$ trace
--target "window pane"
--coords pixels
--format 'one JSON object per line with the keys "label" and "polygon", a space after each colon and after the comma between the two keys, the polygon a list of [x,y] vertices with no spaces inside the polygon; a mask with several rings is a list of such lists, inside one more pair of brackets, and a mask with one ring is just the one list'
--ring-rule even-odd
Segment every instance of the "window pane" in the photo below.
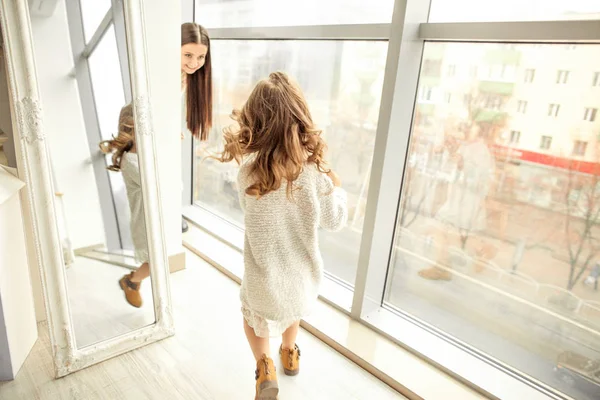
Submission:
{"label": "window pane", "polygon": [[330,0],[326,1],[308,0],[297,2],[270,0],[241,0],[237,1],[225,0],[196,1],[196,21],[209,28],[239,27],[287,26],[385,23],[390,23],[393,9],[393,0],[376,0],[372,3],[361,0]]}
{"label": "window pane", "polygon": [[587,20],[600,18],[600,3],[596,0],[506,0],[502,1],[494,0],[431,0],[429,22],[487,22],[510,21],[574,20]]}
{"label": "window pane", "polygon": [[[325,269],[347,282],[354,283],[366,202],[369,175],[379,109],[387,47],[387,42],[313,41],[215,41],[213,45],[214,70],[219,72],[215,77],[216,102],[215,107],[215,122],[209,142],[209,151],[218,151],[222,145],[222,130],[233,122],[229,117],[234,107],[241,107],[258,79],[267,77],[270,72],[281,70],[287,72],[298,81],[308,101],[314,120],[322,130],[329,147],[327,158],[340,176],[349,197],[349,225],[343,232],[332,234],[321,232],[321,247],[325,261]],[[234,163],[222,165],[209,159],[196,162],[194,197],[196,203],[221,215],[225,218],[240,225],[244,222],[238,202],[236,183],[237,169]],[[197,160],[199,160],[201,147],[197,147]]]}
{"label": "window pane", "polygon": [[111,0],[80,0],[81,12],[82,16],[85,40],[86,44],[91,39],[111,6]]}
{"label": "window pane", "polygon": [[[385,301],[510,365],[578,399],[595,399],[600,391],[600,380],[592,375],[599,370],[600,350],[600,166],[598,140],[600,122],[582,121],[583,109],[600,107],[600,98],[588,80],[597,64],[588,62],[590,58],[598,60],[600,46],[582,45],[570,50],[560,45],[517,45],[458,43],[426,43],[422,64],[456,65],[456,77],[421,73],[420,86],[453,93],[467,101],[448,103],[441,101],[417,102],[391,266]],[[474,79],[469,72],[475,64],[480,70],[509,65],[515,72],[510,79],[484,75]],[[567,84],[555,85],[557,70],[571,70]],[[560,112],[548,119],[549,101],[560,106]],[[527,114],[519,113],[518,105],[521,98],[527,98]],[[536,71],[534,80],[528,84],[522,77],[532,68]]]}

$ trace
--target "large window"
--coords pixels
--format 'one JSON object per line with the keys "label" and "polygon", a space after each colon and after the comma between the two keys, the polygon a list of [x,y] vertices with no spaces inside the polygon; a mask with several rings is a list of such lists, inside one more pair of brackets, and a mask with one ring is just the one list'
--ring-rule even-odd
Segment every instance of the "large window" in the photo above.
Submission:
{"label": "large window", "polygon": [[[483,69],[493,59],[511,59],[518,75],[533,67],[549,91],[528,91],[530,108],[541,111],[523,116],[509,107],[490,107],[489,96],[500,97],[505,105],[526,90],[523,80],[490,83],[486,80],[445,76],[438,85],[459,95],[468,93],[472,100],[469,104],[439,102],[425,106],[417,103],[415,119],[429,118],[429,127],[415,125],[412,130],[408,164],[405,175],[386,301],[500,360],[579,399],[594,399],[600,392],[600,293],[595,278],[600,267],[600,156],[597,139],[599,131],[587,129],[579,122],[583,101],[593,90],[586,79],[596,65],[585,60],[600,59],[600,46],[578,46],[574,52],[580,61],[579,77],[573,74],[569,90],[578,93],[578,98],[569,98],[554,82],[557,66],[547,62],[575,56],[560,46],[549,45],[539,48],[529,45],[426,43],[422,65],[433,60],[464,60],[455,67],[466,71],[473,62]],[[562,104],[563,111],[559,116],[557,104],[550,105],[556,119],[547,121],[548,97]],[[538,135],[520,134],[541,130],[545,132],[541,143]]]}
{"label": "large window", "polygon": [[[221,150],[223,129],[233,123],[230,116],[232,109],[241,107],[258,80],[267,77],[270,72],[280,70],[285,71],[298,81],[309,103],[314,120],[322,130],[329,147],[327,158],[333,169],[338,172],[349,195],[349,225],[342,233],[332,234],[322,232],[320,239],[327,270],[345,282],[353,284],[355,278],[370,172],[383,80],[387,42],[327,41],[258,41],[214,41],[213,50],[216,95],[215,122],[212,132],[208,152],[201,152],[204,146],[198,146],[198,157]],[[194,199],[200,205],[241,226],[243,222],[236,185],[237,169],[234,163],[223,165],[208,158],[196,163]]]}

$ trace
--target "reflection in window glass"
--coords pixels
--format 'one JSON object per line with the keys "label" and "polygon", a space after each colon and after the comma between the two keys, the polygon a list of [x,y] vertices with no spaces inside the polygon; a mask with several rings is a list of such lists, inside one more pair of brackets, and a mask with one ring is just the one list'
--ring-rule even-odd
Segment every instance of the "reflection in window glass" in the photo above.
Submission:
{"label": "reflection in window glass", "polygon": [[[338,172],[348,193],[349,217],[348,227],[341,233],[329,234],[322,231],[320,239],[326,269],[349,284],[354,282],[367,195],[369,175],[379,109],[387,47],[385,42],[309,41],[215,41],[213,45],[214,69],[220,73],[215,76],[215,121],[209,144],[209,151],[218,151],[222,145],[222,130],[233,122],[229,117],[233,108],[241,107],[257,81],[268,76],[270,72],[281,70],[289,74],[298,81],[308,101],[314,121],[322,130],[329,147],[327,158],[333,169]],[[241,226],[243,222],[243,216],[239,205],[236,185],[237,169],[235,163],[223,164],[207,159],[195,163],[194,199],[197,204],[216,213]],[[196,156],[198,160],[203,154],[199,145]]]}
{"label": "reflection in window glass", "polygon": [[390,23],[393,9],[393,0],[379,0],[372,2],[366,2],[362,0],[330,0],[326,1],[314,0],[307,0],[300,2],[269,0],[214,0],[210,2],[202,1],[196,1],[196,21],[209,28],[240,27],[288,26],[317,25],[362,24],[375,23]]}
{"label": "reflection in window glass", "polygon": [[111,0],[80,0],[80,4],[85,38],[85,42],[88,43],[91,39],[111,6]]}
{"label": "reflection in window glass", "polygon": [[[578,46],[574,51],[560,45],[516,45],[460,43],[426,43],[423,64],[452,63],[459,70],[474,64],[485,70],[490,62],[500,61],[515,68],[518,77],[535,68],[536,78],[533,85],[520,78],[507,81],[498,76],[495,80],[446,76],[435,83],[440,89],[463,97],[469,101],[417,103],[397,228],[393,258],[388,275],[390,280],[385,298],[387,304],[407,312],[508,364],[578,399],[596,400],[600,389],[600,380],[584,367],[600,359],[600,172],[599,123],[582,121],[582,110],[598,109],[600,98],[588,80],[600,61],[600,46]],[[556,86],[557,69],[566,64],[574,66],[566,83]],[[523,114],[514,105],[526,95],[530,112]],[[555,101],[550,109],[553,118],[548,118],[548,99]],[[421,86],[432,84],[421,77]],[[593,111],[587,111],[588,121]]]}
{"label": "reflection in window glass", "polygon": [[502,1],[494,0],[431,0],[431,5],[429,17],[429,22],[484,22],[521,21],[587,20],[600,18],[600,3],[596,0],[506,0]]}

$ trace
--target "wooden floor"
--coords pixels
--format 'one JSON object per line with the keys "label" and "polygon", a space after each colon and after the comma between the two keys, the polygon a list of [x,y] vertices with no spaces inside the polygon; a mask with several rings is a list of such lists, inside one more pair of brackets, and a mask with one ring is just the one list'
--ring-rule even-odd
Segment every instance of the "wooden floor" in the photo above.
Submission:
{"label": "wooden floor", "polygon": [[[40,325],[40,339],[14,382],[0,383],[0,400],[91,400],[98,399],[115,400],[126,399],[135,400],[152,399],[161,400],[182,399],[249,400],[254,398],[254,363],[243,333],[238,298],[239,287],[191,253],[187,253],[187,269],[171,275],[171,282],[177,331],[176,336],[129,353],[58,380],[52,378],[51,358],[46,327]],[[382,400],[403,399],[400,395],[305,332],[301,332],[298,342],[303,351],[302,373],[294,378],[280,376],[281,400]],[[272,346],[274,353],[280,344],[274,340]]]}

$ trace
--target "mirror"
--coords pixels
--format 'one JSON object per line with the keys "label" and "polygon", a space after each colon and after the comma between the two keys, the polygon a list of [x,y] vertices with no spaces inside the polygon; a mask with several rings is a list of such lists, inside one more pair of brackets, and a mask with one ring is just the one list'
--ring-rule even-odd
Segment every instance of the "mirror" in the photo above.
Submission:
{"label": "mirror", "polygon": [[[144,213],[144,205],[137,149],[124,21],[123,4],[106,1],[59,1],[52,15],[45,17],[32,17],[32,21],[37,61],[52,53],[57,76],[69,73],[74,58],[74,68],[60,95],[66,112],[73,117],[66,120],[46,116],[46,122],[60,239],[65,261],[67,290],[76,344],[79,349],[152,324],[155,320],[149,272],[149,256]],[[48,42],[47,36],[37,34],[43,23],[56,34],[61,33],[64,39]],[[43,80],[40,84],[42,99],[53,89]],[[45,46],[46,52],[38,51]]]}
{"label": "mirror", "polygon": [[146,69],[146,49],[142,0],[123,0],[77,1],[56,0],[54,6],[27,10],[27,2],[0,0],[2,8],[1,21],[11,104],[17,128],[14,133],[18,167],[27,184],[31,213],[36,219],[28,221],[35,236],[37,257],[42,278],[56,372],[59,377],[173,334],[167,265],[155,152],[152,105],[149,87],[152,81]]}

